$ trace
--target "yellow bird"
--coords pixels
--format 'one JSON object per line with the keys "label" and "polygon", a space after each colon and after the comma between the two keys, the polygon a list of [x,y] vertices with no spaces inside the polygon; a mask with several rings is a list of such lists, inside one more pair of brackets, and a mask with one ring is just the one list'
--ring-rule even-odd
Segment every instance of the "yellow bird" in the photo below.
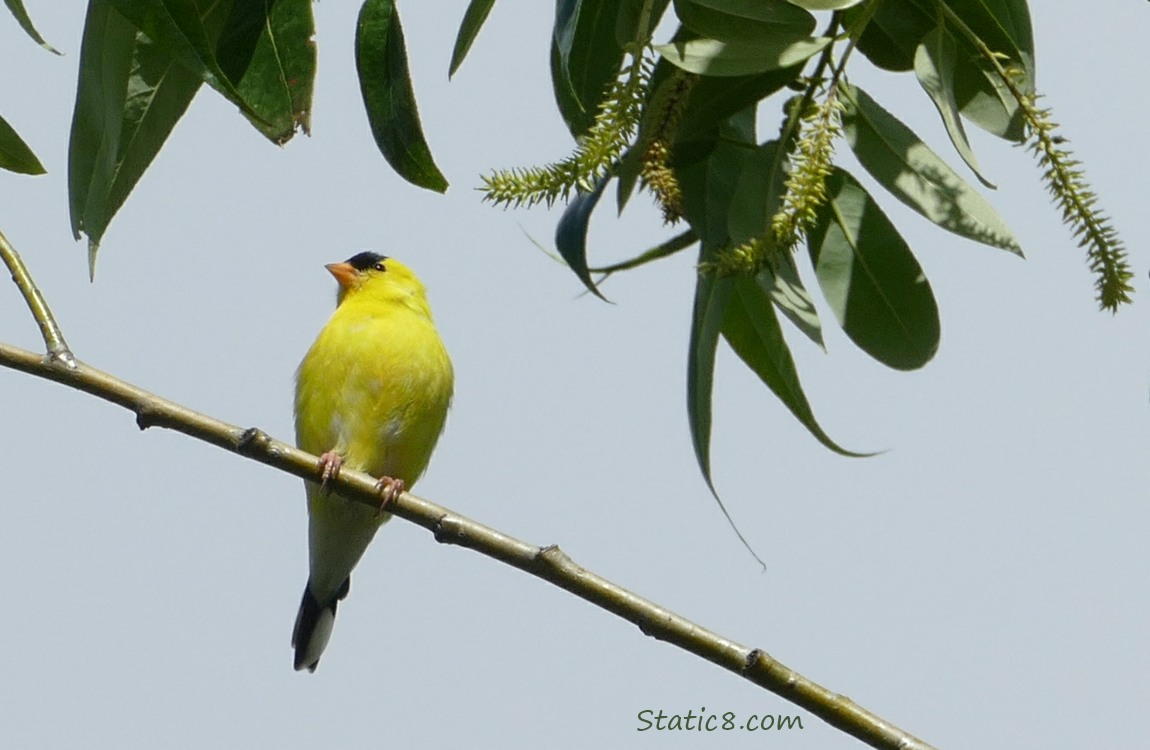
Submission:
{"label": "yellow bird", "polygon": [[338,602],[348,594],[351,572],[389,514],[327,491],[327,483],[345,467],[380,477],[381,508],[415,483],[424,471],[443,428],[453,392],[453,367],[433,322],[424,286],[408,267],[391,258],[366,251],[325,267],[339,282],[337,307],[301,363],[296,376],[295,421],[297,444],[302,449],[320,456],[321,482],[306,481],[309,518],[310,573],[293,631],[294,668],[314,671],[330,637]]}

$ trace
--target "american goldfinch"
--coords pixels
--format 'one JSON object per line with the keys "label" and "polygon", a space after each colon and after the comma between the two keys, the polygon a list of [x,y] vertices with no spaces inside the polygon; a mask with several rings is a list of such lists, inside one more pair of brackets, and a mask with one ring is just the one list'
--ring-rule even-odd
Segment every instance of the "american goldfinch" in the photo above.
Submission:
{"label": "american goldfinch", "polygon": [[337,604],[349,591],[350,573],[389,514],[327,491],[326,483],[344,467],[380,477],[381,508],[422,476],[443,427],[453,391],[453,367],[433,322],[424,286],[408,267],[391,258],[364,251],[343,262],[325,266],[339,283],[337,307],[301,363],[296,376],[295,419],[297,446],[320,456],[321,481],[306,481],[309,521],[310,573],[292,634],[295,669],[314,671],[331,635]]}

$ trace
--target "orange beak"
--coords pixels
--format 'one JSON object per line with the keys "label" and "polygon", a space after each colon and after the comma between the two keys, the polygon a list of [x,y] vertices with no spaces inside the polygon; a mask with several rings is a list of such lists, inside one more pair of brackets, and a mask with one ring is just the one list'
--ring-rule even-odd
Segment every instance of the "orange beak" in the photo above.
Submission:
{"label": "orange beak", "polygon": [[324,267],[335,277],[339,284],[344,289],[348,289],[353,286],[358,275],[357,270],[347,262],[336,263],[328,264]]}

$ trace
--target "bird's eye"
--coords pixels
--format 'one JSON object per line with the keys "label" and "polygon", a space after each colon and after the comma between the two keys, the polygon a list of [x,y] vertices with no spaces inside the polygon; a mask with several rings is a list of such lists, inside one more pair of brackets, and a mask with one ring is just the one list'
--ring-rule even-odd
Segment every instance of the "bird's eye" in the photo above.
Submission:
{"label": "bird's eye", "polygon": [[384,263],[378,262],[373,265],[374,270],[381,272],[385,272],[386,270]]}

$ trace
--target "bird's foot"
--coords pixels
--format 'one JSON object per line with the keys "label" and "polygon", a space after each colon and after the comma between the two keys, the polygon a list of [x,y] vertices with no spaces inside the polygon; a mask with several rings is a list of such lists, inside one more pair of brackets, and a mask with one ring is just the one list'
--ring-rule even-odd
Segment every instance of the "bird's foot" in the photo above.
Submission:
{"label": "bird's foot", "polygon": [[376,484],[376,491],[381,494],[381,501],[377,513],[377,517],[385,512],[386,507],[393,502],[405,489],[405,484],[403,480],[386,476],[382,476]]}
{"label": "bird's foot", "polygon": [[342,456],[334,451],[329,451],[321,454],[317,468],[321,471],[321,489],[325,492],[329,491],[329,482],[338,478],[343,461]]}

